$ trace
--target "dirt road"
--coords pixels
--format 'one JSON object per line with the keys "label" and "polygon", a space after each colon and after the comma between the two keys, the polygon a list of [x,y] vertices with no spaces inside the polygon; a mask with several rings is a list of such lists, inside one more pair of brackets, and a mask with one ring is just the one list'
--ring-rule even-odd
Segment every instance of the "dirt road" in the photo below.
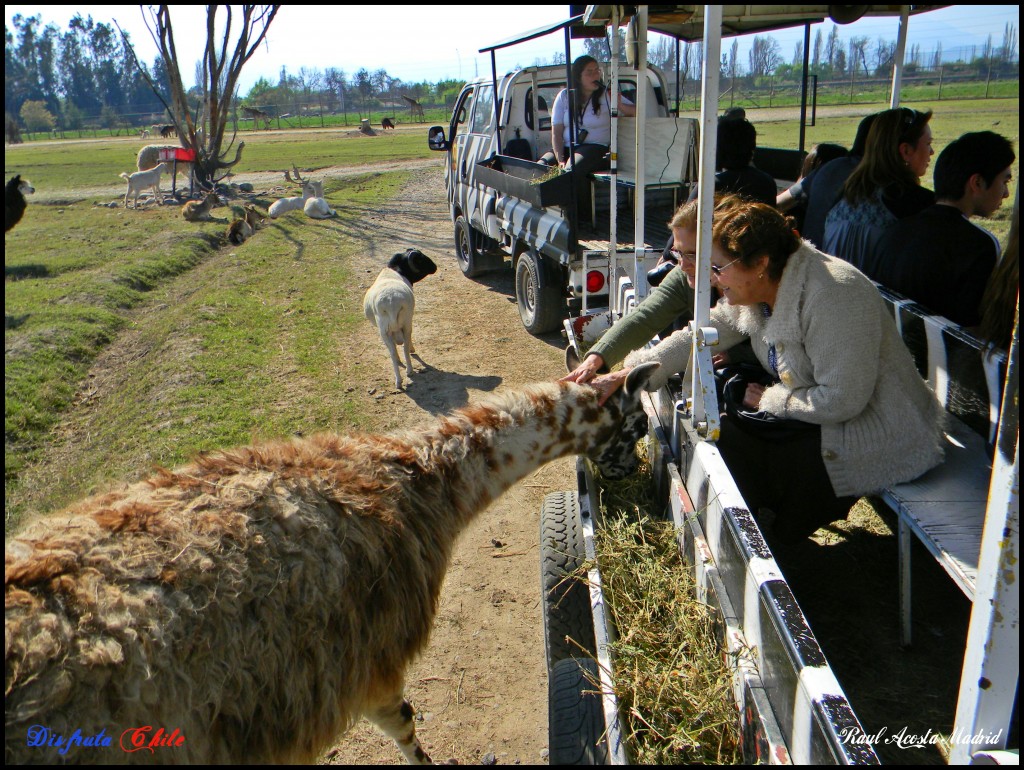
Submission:
{"label": "dirt road", "polygon": [[[424,656],[410,669],[406,694],[418,712],[417,731],[434,761],[455,759],[460,763],[480,763],[490,753],[498,764],[545,762],[547,739],[547,697],[539,591],[539,510],[545,493],[574,487],[571,459],[553,463],[514,487],[482,514],[458,542],[443,591],[431,643]],[[358,327],[354,339],[340,341],[340,350],[369,350],[380,366],[363,366],[368,381],[353,383],[359,393],[367,393],[368,405],[380,430],[388,430],[420,424],[428,415],[446,412],[485,392],[557,377],[564,369],[560,335],[540,340],[524,332],[512,294],[511,270],[490,275],[480,282],[464,279],[456,264],[440,165],[434,162],[415,171],[411,181],[396,198],[371,214],[366,227],[383,235],[369,240],[372,249],[352,268],[363,280],[350,290],[359,297],[391,254],[415,246],[431,256],[439,266],[438,273],[416,285],[415,339],[417,352],[428,369],[414,359],[414,377],[405,392],[394,392],[390,365],[384,348],[370,323]],[[401,763],[403,758],[393,742],[364,720],[326,754],[325,761],[338,764]]]}

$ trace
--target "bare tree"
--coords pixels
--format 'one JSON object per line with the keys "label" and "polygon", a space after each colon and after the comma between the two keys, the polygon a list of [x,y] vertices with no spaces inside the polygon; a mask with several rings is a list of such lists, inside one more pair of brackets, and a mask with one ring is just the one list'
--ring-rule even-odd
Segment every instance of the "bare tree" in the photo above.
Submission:
{"label": "bare tree", "polygon": [[748,55],[750,67],[749,73],[753,76],[761,76],[771,74],[782,61],[781,47],[777,41],[769,35],[763,37],[756,35],[753,40],[752,46]]}
{"label": "bare tree", "polygon": [[[122,36],[134,59],[137,67],[164,103],[184,147],[194,149],[196,153],[194,168],[197,181],[204,186],[210,186],[223,177],[223,171],[239,162],[244,142],[238,144],[233,161],[225,160],[234,140],[234,135],[224,148],[224,138],[241,70],[263,41],[280,5],[259,6],[241,5],[241,28],[235,41],[231,43],[237,6],[207,5],[206,46],[197,70],[198,104],[190,104],[189,93],[183,82],[168,5],[142,7],[145,22],[158,48],[160,57],[165,65],[170,94],[170,104],[165,101],[150,76],[140,64],[123,31]],[[218,40],[216,14],[222,10],[226,15],[222,36]]]}
{"label": "bare tree", "polygon": [[879,37],[876,42],[875,49],[875,59],[876,63],[875,72],[876,76],[885,76],[891,71],[894,62],[896,49],[896,42]]}
{"label": "bare tree", "polygon": [[1014,53],[1017,47],[1018,38],[1017,27],[1011,22],[1007,22],[1004,28],[1003,41],[1000,50],[1000,57],[1003,62],[1009,63],[1013,61]]}
{"label": "bare tree", "polygon": [[837,27],[833,26],[829,34],[825,44],[825,57],[827,64],[837,70],[841,69],[837,65],[837,56],[838,52],[842,51],[842,46]]}
{"label": "bare tree", "polygon": [[851,72],[856,71],[859,61],[863,67],[865,77],[869,76],[869,70],[867,62],[866,50],[870,42],[869,38],[865,36],[852,37],[849,43],[849,65]]}

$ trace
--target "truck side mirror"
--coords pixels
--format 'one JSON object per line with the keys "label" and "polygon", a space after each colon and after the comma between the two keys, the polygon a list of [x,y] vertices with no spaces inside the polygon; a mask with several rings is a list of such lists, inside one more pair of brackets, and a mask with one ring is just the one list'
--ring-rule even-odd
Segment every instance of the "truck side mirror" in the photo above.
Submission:
{"label": "truck side mirror", "polygon": [[443,126],[433,126],[428,131],[428,149],[435,151],[445,151],[450,149],[450,142],[446,139]]}

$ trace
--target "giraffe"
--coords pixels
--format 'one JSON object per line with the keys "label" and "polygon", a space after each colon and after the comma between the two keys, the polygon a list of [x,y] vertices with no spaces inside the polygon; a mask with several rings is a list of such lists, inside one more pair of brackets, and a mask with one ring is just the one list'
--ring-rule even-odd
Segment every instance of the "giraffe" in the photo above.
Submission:
{"label": "giraffe", "polygon": [[269,113],[262,111],[257,108],[247,107],[242,107],[243,112],[246,119],[253,119],[254,130],[258,121],[262,122],[265,129],[270,129],[272,117]]}
{"label": "giraffe", "polygon": [[424,119],[424,113],[422,105],[416,100],[402,94],[402,98],[409,105],[410,111],[410,115],[420,118],[421,120]]}

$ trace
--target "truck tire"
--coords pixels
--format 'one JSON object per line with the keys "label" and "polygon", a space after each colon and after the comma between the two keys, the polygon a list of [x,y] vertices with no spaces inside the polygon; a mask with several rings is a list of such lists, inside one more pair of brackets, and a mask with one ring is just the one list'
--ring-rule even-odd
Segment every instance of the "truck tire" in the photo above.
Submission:
{"label": "truck tire", "polygon": [[549,675],[549,762],[550,766],[563,765],[584,765],[609,764],[601,697],[596,693],[600,688],[592,683],[597,681],[597,663],[592,659],[559,661]]}
{"label": "truck tire", "polygon": [[515,278],[515,287],[516,299],[523,325],[530,334],[537,335],[547,333],[559,327],[566,312],[566,305],[562,287],[554,275],[555,270],[547,267],[544,260],[528,251],[521,254],[516,265]]}
{"label": "truck tire", "polygon": [[547,494],[541,509],[541,574],[542,608],[547,666],[550,675],[558,661],[593,656],[597,652],[590,603],[589,587],[580,579],[574,576],[586,559],[578,496],[574,491]]}
{"label": "truck tire", "polygon": [[503,257],[497,257],[484,253],[479,246],[483,237],[474,230],[464,215],[460,215],[455,220],[454,229],[455,250],[458,264],[463,274],[468,278],[474,278],[488,271],[502,267],[504,263]]}

